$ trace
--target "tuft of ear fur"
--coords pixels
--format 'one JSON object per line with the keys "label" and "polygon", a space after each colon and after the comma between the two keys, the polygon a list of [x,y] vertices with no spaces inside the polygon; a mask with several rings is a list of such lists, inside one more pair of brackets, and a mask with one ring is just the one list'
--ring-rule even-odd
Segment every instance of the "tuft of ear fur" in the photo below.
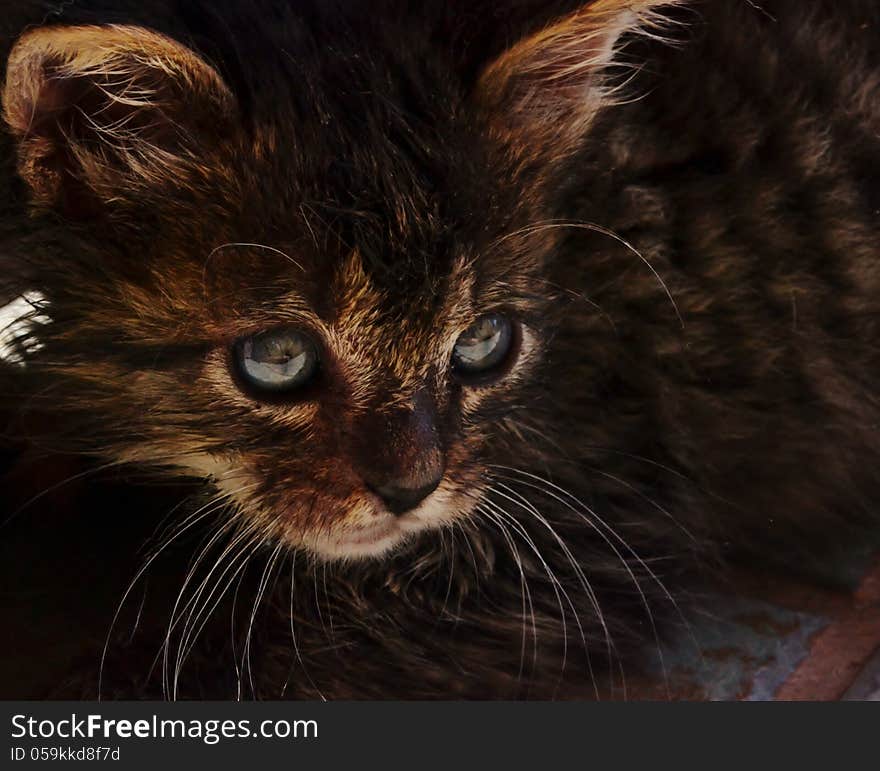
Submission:
{"label": "tuft of ear fur", "polygon": [[477,98],[493,132],[517,154],[532,157],[548,152],[563,155],[582,138],[599,109],[613,99],[615,87],[609,77],[609,67],[620,63],[617,57],[623,35],[633,33],[658,37],[669,21],[661,11],[679,4],[683,0],[592,0],[594,1],[511,47],[485,69],[477,85]]}
{"label": "tuft of ear fur", "polygon": [[135,26],[40,27],[24,34],[16,43],[9,58],[2,95],[3,116],[18,144],[19,173],[31,188],[36,205],[59,208],[71,216],[114,197],[120,190],[157,183],[184,172],[199,156],[200,139],[219,133],[230,124],[236,101],[218,73],[189,48],[155,32]]}

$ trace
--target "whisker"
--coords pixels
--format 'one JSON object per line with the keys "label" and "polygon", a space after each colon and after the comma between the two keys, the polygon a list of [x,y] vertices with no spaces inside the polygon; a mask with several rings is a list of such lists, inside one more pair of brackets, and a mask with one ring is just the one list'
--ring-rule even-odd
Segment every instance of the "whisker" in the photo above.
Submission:
{"label": "whisker", "polygon": [[[236,583],[236,587],[233,594],[230,616],[231,645],[232,653],[232,658],[236,674],[236,701],[242,701],[242,675],[236,651],[235,616],[238,597],[245,571],[242,571]],[[248,560],[255,553],[256,549],[249,554]]]}
{"label": "whisker", "polygon": [[[198,637],[216,608],[222,600],[231,584],[246,567],[251,552],[259,543],[261,538],[259,533],[254,533],[244,528],[224,549],[188,604],[190,609],[181,636],[175,670],[174,690],[176,699],[178,675],[197,641]],[[202,604],[200,609],[196,611],[199,601],[213,574],[228,557],[228,565],[221,571],[207,597]],[[243,543],[237,554],[230,556],[243,540]],[[231,570],[232,574],[224,586],[223,581]],[[216,599],[211,604],[216,593]]]}
{"label": "whisker", "polygon": [[269,581],[271,573],[276,565],[279,555],[284,548],[284,542],[280,541],[268,560],[261,577],[256,597],[250,617],[246,636],[243,656],[247,670],[252,695],[255,699],[257,693],[254,684],[251,657],[251,645],[254,622]]}
{"label": "whisker", "polygon": [[[163,664],[162,673],[163,691],[167,698],[171,690],[171,683],[168,675],[171,640],[174,630],[180,622],[182,615],[190,605],[192,598],[181,607],[181,603],[187,588],[197,572],[199,566],[211,549],[225,534],[226,527],[219,529],[211,536],[193,561],[183,583],[173,606],[161,653]],[[230,506],[233,496],[253,487],[257,484],[253,483],[232,491],[220,493],[203,507],[212,513]]]}
{"label": "whisker", "polygon": [[101,700],[104,667],[113,631],[121,612],[128,597],[140,579],[146,572],[155,560],[178,538],[198,523],[214,513],[216,509],[212,508],[215,500],[206,505],[187,518],[185,526],[179,528],[156,550],[152,554],[138,571],[127,587],[118,605],[111,622],[102,651],[99,668],[97,700]]}
{"label": "whisker", "polygon": [[214,248],[208,255],[206,259],[206,264],[216,253],[229,248],[255,248],[268,251],[284,258],[300,270],[304,270],[303,266],[288,254],[278,248],[258,243],[248,242],[230,242]]}
{"label": "whisker", "polygon": [[653,275],[669,300],[682,329],[685,329],[685,322],[677,304],[667,284],[651,262],[630,242],[612,230],[592,222],[584,221],[554,220],[547,220],[526,226],[503,236],[494,243],[491,248],[497,248],[509,240],[523,236],[528,236],[542,231],[556,229],[582,229],[604,235],[616,241],[637,257],[649,270]]}
{"label": "whisker", "polygon": [[[665,585],[650,567],[623,537],[591,508],[568,491],[548,480],[520,469],[503,466],[498,467],[513,472],[546,486],[544,487],[518,479],[514,480],[519,484],[538,490],[561,503],[582,519],[599,534],[619,558],[636,586],[651,623],[657,645],[659,658],[668,690],[668,679],[661,645],[653,614],[646,596],[628,563],[604,533],[597,527],[597,523],[603,528],[627,550],[655,583],[676,611],[690,633],[695,645],[699,646],[684,613]],[[579,511],[568,501],[556,494],[554,489],[590,513],[590,518],[583,511]]]}
{"label": "whisker", "polygon": [[450,547],[447,553],[443,529],[439,534],[446,559],[449,565],[449,572],[445,596],[434,627],[435,629],[440,622],[446,611],[451,594],[453,583],[455,560],[454,561],[455,551],[454,529],[449,528],[450,538]]}
{"label": "whisker", "polygon": [[595,467],[587,467],[592,471],[612,480],[617,482],[637,495],[659,511],[676,525],[692,542],[696,543],[697,539],[690,530],[683,525],[665,508],[656,501],[648,496],[633,485],[618,477]]}
{"label": "whisker", "polygon": [[485,499],[484,504],[490,504],[498,516],[515,528],[542,564],[553,588],[554,594],[560,613],[560,618],[562,626],[563,656],[559,676],[553,694],[557,691],[566,668],[568,651],[568,637],[566,615],[562,602],[562,594],[571,608],[580,632],[585,652],[587,657],[589,670],[592,677],[592,667],[590,663],[589,651],[577,611],[570,598],[553,571],[549,567],[533,540],[517,521],[498,505]]}
{"label": "whisker", "polygon": [[[327,700],[322,691],[318,688],[307,669],[300,650],[295,629],[295,588],[296,560],[297,552],[294,550],[291,560],[290,603],[290,630],[295,656],[312,688],[318,695],[321,700],[326,702]],[[288,678],[280,695],[284,696],[290,677],[288,674]]]}
{"label": "whisker", "polygon": [[116,460],[84,470],[46,488],[28,500],[16,509],[3,520],[0,524],[0,529],[6,526],[28,508],[39,500],[57,490],[71,483],[79,480],[91,475],[105,471],[113,468],[127,465],[127,461]]}
{"label": "whisker", "polygon": [[322,580],[324,596],[326,604],[331,641],[335,646],[335,630],[332,606],[328,589],[327,576],[328,563],[325,561],[322,565]]}
{"label": "whisker", "polygon": [[459,520],[454,520],[452,524],[461,531],[466,546],[470,556],[473,567],[473,573],[478,600],[481,595],[480,578],[480,569],[470,537],[463,523]]}
{"label": "whisker", "polygon": [[[502,509],[510,521],[515,524],[542,564],[546,573],[551,580],[561,612],[565,645],[563,670],[567,656],[567,628],[564,611],[561,606],[560,592],[571,609],[580,635],[597,699],[599,699],[598,685],[596,680],[585,632],[580,619],[580,615],[570,596],[541,553],[534,541],[525,529],[511,514]],[[591,603],[604,630],[609,662],[613,660],[611,653],[613,647],[609,631],[597,597],[589,581],[569,552],[566,556],[575,571],[581,586]],[[568,550],[564,542],[546,521],[541,522],[550,530],[551,534],[563,550],[564,555]],[[493,489],[491,491],[512,502],[522,505]],[[536,512],[529,511],[534,517]],[[492,502],[499,510],[500,507]]]}
{"label": "whisker", "polygon": [[509,547],[520,575],[521,595],[521,612],[522,626],[520,663],[516,681],[521,682],[523,674],[526,648],[527,626],[526,627],[527,618],[531,618],[533,645],[533,673],[537,666],[537,625],[530,592],[521,558],[513,540],[503,521],[488,510],[479,505],[476,510],[496,525]]}

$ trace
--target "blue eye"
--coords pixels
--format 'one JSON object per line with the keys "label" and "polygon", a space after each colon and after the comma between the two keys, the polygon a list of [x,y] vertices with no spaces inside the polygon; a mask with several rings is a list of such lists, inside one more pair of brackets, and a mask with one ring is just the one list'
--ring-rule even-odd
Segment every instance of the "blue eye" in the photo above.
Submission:
{"label": "blue eye", "polygon": [[501,314],[489,314],[480,318],[459,337],[453,349],[453,367],[461,375],[484,375],[500,369],[508,360],[514,341],[514,330],[512,322]]}
{"label": "blue eye", "polygon": [[233,345],[233,359],[240,375],[254,389],[274,394],[291,391],[304,386],[316,375],[319,362],[317,346],[308,335],[293,329],[285,328],[260,333],[240,339]]}

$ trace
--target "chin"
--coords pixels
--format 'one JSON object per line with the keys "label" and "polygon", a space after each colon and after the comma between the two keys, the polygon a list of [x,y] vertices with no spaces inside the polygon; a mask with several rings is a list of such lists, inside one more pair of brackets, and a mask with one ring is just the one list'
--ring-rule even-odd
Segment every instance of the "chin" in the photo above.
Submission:
{"label": "chin", "polygon": [[327,561],[356,561],[379,560],[388,556],[414,537],[415,533],[404,530],[395,519],[388,524],[348,530],[338,535],[330,535],[323,533],[302,539],[298,547],[304,547],[318,558]]}
{"label": "chin", "polygon": [[358,516],[357,523],[344,521],[336,528],[295,535],[287,533],[283,536],[294,549],[304,549],[323,561],[341,561],[346,562],[380,560],[388,557],[423,534],[446,527],[470,515],[477,499],[474,495],[462,496],[442,487],[415,508],[401,515],[394,515],[385,510],[374,510],[366,524],[361,524],[362,518]]}

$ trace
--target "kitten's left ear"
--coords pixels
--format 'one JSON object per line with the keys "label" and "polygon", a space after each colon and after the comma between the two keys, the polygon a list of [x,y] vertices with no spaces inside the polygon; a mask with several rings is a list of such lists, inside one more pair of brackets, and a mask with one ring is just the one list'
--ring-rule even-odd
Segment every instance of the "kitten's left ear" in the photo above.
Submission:
{"label": "kitten's left ear", "polygon": [[95,210],[130,193],[174,181],[183,184],[198,176],[200,155],[205,146],[231,126],[236,101],[218,73],[188,47],[155,32],[135,26],[40,27],[24,34],[16,43],[9,57],[2,94],[3,116],[18,144],[19,173],[31,188],[35,203],[75,216],[81,209]]}
{"label": "kitten's left ear", "polygon": [[493,133],[504,141],[519,155],[534,156],[546,153],[563,154],[582,137],[598,110],[609,98],[608,67],[614,64],[622,35],[631,32],[656,34],[667,21],[661,13],[665,8],[680,4],[683,0],[594,0],[568,16],[511,47],[485,69],[478,83],[476,95],[479,106],[487,118]]}

